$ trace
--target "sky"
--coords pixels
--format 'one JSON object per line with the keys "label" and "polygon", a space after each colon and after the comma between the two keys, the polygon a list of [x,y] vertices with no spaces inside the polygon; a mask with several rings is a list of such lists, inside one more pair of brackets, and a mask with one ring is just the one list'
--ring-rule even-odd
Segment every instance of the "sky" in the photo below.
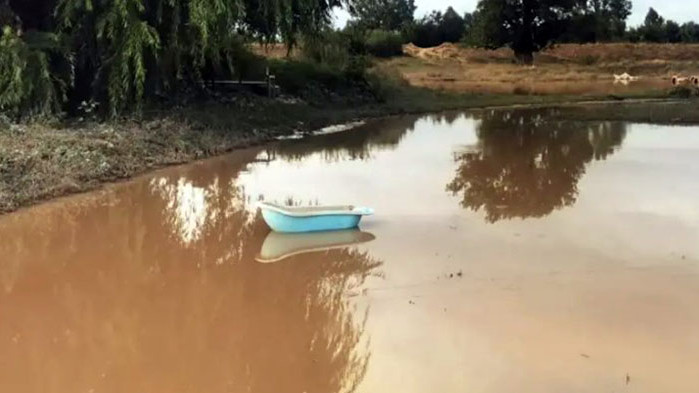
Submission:
{"label": "sky", "polygon": [[[654,8],[666,19],[671,19],[681,24],[690,20],[699,21],[699,9],[698,0],[632,0],[633,5],[632,14],[627,22],[631,26],[641,25],[650,6]],[[450,5],[460,13],[471,12],[474,10],[478,0],[415,0],[417,7],[415,15],[418,18],[436,9],[444,11]],[[336,26],[343,26],[350,16],[343,10],[336,11]]]}

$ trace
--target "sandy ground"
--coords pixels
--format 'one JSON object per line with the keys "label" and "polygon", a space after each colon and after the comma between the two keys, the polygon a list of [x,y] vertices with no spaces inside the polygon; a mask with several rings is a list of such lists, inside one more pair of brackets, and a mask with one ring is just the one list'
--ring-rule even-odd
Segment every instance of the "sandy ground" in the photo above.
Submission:
{"label": "sandy ground", "polygon": [[[508,49],[488,50],[469,48],[447,43],[435,48],[419,48],[411,44],[404,46],[405,57],[391,59],[380,64],[378,68],[396,71],[413,85],[462,92],[532,94],[586,94],[639,92],[671,88],[673,75],[686,76],[699,75],[699,45],[613,44],[576,45],[570,44],[556,46],[536,54],[534,66],[524,66],[513,63],[513,52]],[[614,75],[626,73],[638,78],[632,82],[615,81]]]}

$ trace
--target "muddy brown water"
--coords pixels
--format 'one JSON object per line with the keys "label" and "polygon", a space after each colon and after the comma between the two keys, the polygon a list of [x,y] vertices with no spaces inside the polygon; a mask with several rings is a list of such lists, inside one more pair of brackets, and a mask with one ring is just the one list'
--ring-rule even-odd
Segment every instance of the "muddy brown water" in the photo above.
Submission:
{"label": "muddy brown water", "polygon": [[[355,130],[241,151],[229,156],[162,171],[89,194],[65,198],[0,218],[0,390],[12,392],[463,392],[697,392],[699,384],[699,128],[613,123],[551,122],[543,111],[523,110],[401,118],[375,122]],[[283,203],[306,204],[362,203],[374,207],[378,214],[363,221],[361,234],[282,241],[272,235],[253,207],[262,198]],[[263,248],[282,253],[275,262],[257,262]]]}

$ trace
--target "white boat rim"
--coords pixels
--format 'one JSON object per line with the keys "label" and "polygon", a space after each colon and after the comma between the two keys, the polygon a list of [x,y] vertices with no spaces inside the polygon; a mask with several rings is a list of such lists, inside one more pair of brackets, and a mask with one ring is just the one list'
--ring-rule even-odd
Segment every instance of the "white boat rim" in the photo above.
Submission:
{"label": "white boat rim", "polygon": [[257,206],[262,209],[267,209],[284,215],[296,217],[310,217],[322,215],[362,215],[360,216],[371,215],[374,213],[373,209],[366,207],[361,207],[350,205],[318,206],[307,206],[301,207],[283,206],[268,202],[258,202]]}

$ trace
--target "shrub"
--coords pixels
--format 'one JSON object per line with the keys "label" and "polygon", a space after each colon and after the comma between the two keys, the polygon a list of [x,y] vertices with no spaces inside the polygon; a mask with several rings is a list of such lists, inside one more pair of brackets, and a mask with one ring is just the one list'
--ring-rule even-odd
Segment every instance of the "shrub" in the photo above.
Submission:
{"label": "shrub", "polygon": [[515,86],[513,89],[513,94],[518,95],[530,95],[532,94],[531,90],[527,87],[521,86]]}
{"label": "shrub", "polygon": [[669,96],[675,98],[684,98],[699,97],[699,88],[691,86],[676,86],[669,91]]}
{"label": "shrub", "polygon": [[349,42],[342,33],[334,31],[328,31],[318,35],[304,37],[301,48],[301,54],[304,59],[313,62],[327,65],[333,68],[342,69],[348,64],[350,55],[349,50]]}
{"label": "shrub", "polygon": [[301,54],[305,62],[315,64],[317,70],[324,70],[348,79],[359,80],[363,80],[365,76],[365,71],[370,65],[365,55],[366,51],[366,35],[362,32],[358,30],[351,30],[339,31],[329,30],[320,35],[304,38]]}
{"label": "shrub", "polygon": [[368,33],[366,40],[366,46],[367,52],[376,57],[389,57],[402,55],[402,48],[403,40],[401,34],[397,32],[378,30],[374,30]]}
{"label": "shrub", "polygon": [[344,77],[341,71],[333,68],[326,65],[306,60],[300,61],[272,60],[270,63],[270,70],[276,77],[277,83],[281,86],[283,90],[293,94],[298,94],[313,84],[320,84],[332,88],[336,88],[342,84]]}
{"label": "shrub", "polygon": [[597,64],[601,58],[598,56],[588,54],[583,56],[578,60],[581,65],[590,66]]}
{"label": "shrub", "polygon": [[347,43],[349,53],[353,55],[366,55],[367,53],[366,40],[367,42],[367,31],[356,24],[350,23],[342,30],[340,34],[344,37]]}

